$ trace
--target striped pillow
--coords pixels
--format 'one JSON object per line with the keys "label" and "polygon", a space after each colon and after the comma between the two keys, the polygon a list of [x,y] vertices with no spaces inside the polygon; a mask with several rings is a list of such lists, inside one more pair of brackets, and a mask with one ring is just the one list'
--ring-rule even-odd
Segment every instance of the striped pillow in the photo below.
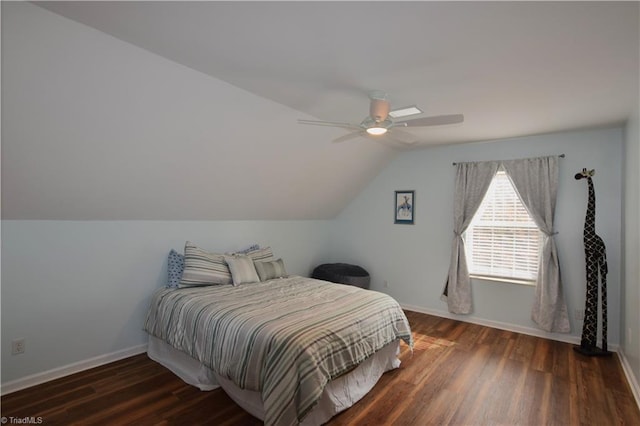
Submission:
{"label": "striped pillow", "polygon": [[234,285],[258,282],[260,281],[252,260],[249,256],[241,255],[237,255],[235,256],[225,256],[225,260],[227,263],[231,273]]}
{"label": "striped pillow", "polygon": [[267,247],[249,251],[245,254],[250,257],[252,261],[260,261],[275,260],[271,247]]}
{"label": "striped pillow", "polygon": [[184,256],[184,263],[185,265],[179,287],[185,287],[220,284],[228,284],[232,283],[232,276],[223,255],[207,252],[199,248],[192,243],[187,241],[185,245]]}
{"label": "striped pillow", "polygon": [[273,261],[258,261],[254,262],[255,269],[260,279],[260,281],[264,281],[277,278],[287,277],[287,273],[285,269],[284,264],[282,259],[278,259]]}

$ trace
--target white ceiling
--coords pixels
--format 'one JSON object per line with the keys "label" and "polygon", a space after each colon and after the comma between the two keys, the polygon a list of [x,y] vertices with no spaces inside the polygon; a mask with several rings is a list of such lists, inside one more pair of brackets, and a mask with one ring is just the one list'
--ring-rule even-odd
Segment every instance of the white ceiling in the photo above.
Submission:
{"label": "white ceiling", "polygon": [[[39,2],[38,5],[265,98],[323,120],[358,122],[368,114],[367,90],[386,90],[394,107],[417,104],[429,115],[464,113],[464,124],[411,130],[419,140],[418,146],[494,139],[624,123],[638,100],[639,18],[637,2],[606,2],[159,2]],[[319,128],[308,126],[306,132],[319,132]]]}
{"label": "white ceiling", "polygon": [[464,113],[464,124],[411,130],[419,140],[411,150],[442,144],[489,140],[623,123],[638,103],[639,9],[637,2],[540,3],[504,2],[75,2],[2,2],[2,219],[83,220],[285,220],[334,218],[399,152],[363,138],[337,144],[329,143],[346,130],[296,124],[297,118],[359,122],[368,114],[368,90],[385,90],[396,107],[417,103],[429,115]]}

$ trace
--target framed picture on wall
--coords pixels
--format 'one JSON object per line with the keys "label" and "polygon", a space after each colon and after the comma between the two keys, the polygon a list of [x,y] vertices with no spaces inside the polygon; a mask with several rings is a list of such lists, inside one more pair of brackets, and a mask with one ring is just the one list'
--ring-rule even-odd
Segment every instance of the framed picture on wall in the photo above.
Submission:
{"label": "framed picture on wall", "polygon": [[395,217],[394,224],[414,224],[415,204],[415,193],[414,189],[409,191],[395,191]]}

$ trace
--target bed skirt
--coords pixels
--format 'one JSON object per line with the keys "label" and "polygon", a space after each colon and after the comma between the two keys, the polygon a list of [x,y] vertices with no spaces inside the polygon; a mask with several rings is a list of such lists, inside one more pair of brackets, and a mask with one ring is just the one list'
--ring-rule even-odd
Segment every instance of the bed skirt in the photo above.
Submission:
{"label": "bed skirt", "polygon": [[[324,424],[336,414],[352,406],[371,390],[384,372],[400,367],[400,360],[396,357],[399,353],[399,341],[394,341],[381,349],[350,372],[335,379],[328,383],[318,403],[304,419],[301,424],[307,426]],[[149,336],[148,356],[170,370],[185,382],[204,391],[212,390],[220,387],[240,406],[246,411],[260,420],[264,420],[265,414],[260,392],[240,389],[232,381],[221,377],[192,357],[174,348],[165,342],[153,336]]]}

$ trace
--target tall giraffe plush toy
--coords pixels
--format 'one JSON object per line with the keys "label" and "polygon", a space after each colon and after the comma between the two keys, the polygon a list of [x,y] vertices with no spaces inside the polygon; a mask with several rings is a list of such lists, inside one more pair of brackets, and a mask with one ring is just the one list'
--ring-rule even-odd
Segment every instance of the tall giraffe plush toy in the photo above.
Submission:
{"label": "tall giraffe plush toy", "polygon": [[[581,342],[581,346],[573,348],[578,352],[590,356],[612,355],[607,349],[607,309],[606,286],[606,276],[608,271],[605,245],[603,241],[595,232],[595,194],[592,180],[595,170],[584,169],[575,175],[575,180],[586,179],[588,184],[588,203],[586,213],[583,236],[586,265],[586,295],[584,321]],[[598,302],[598,290],[599,278],[601,283],[602,319],[602,348],[597,348]]]}

